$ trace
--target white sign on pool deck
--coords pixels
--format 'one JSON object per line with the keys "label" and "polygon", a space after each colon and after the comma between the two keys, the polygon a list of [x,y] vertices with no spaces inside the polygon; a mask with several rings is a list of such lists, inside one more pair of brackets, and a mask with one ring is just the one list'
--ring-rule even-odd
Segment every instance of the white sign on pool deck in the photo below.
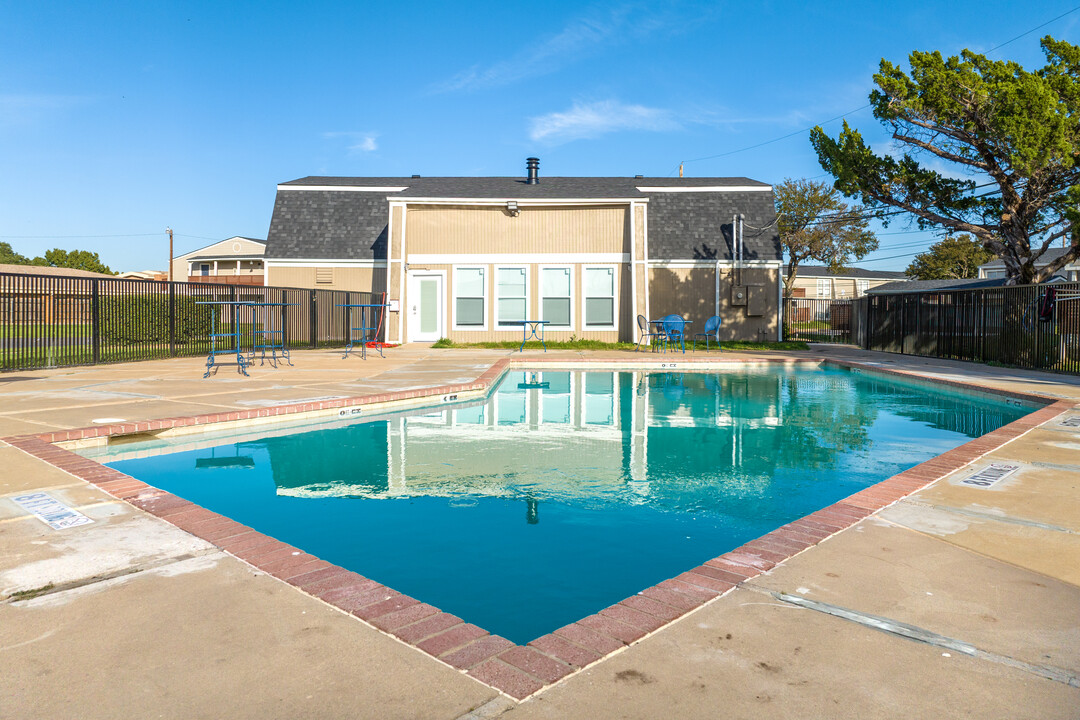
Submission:
{"label": "white sign on pool deck", "polygon": [[66,506],[45,493],[39,492],[29,494],[19,495],[12,498],[15,503],[47,524],[55,530],[59,530],[92,523],[92,519]]}
{"label": "white sign on pool deck", "polygon": [[1003,463],[993,463],[988,466],[980,470],[960,482],[963,484],[984,488],[991,487],[1001,481],[1015,473],[1019,469],[1018,465],[1007,464]]}

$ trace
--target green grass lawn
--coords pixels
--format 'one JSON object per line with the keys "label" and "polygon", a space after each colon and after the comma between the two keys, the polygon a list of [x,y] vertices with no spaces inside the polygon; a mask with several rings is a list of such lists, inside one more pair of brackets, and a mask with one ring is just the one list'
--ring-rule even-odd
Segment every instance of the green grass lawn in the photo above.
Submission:
{"label": "green grass lawn", "polygon": [[35,324],[23,324],[6,324],[0,325],[0,338],[10,337],[24,339],[65,338],[72,337],[89,337],[92,332],[92,325],[88,323],[82,324],[61,324],[57,325]]}

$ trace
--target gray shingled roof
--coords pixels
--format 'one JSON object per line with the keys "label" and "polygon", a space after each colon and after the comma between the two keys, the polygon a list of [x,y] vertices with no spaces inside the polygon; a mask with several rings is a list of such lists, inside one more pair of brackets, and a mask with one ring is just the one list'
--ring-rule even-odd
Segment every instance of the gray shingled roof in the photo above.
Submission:
{"label": "gray shingled roof", "polygon": [[999,278],[979,279],[968,279],[914,280],[910,281],[887,283],[867,290],[867,295],[928,292],[935,291],[999,287],[1005,285],[1005,278]]}
{"label": "gray shingled roof", "polygon": [[[744,213],[744,259],[778,260],[782,258],[773,195],[767,184],[745,178],[655,178],[541,177],[539,184],[529,185],[521,178],[506,177],[356,178],[311,176],[281,184],[295,189],[278,191],[267,243],[266,258],[376,259],[385,257],[389,198],[490,199],[614,199],[649,198],[649,250],[651,259],[732,259],[732,215]],[[638,191],[638,187],[714,187],[760,187],[763,191],[669,193]],[[396,192],[345,191],[302,191],[302,186],[407,188]]]}
{"label": "gray shingled roof", "polygon": [[[801,277],[844,277],[866,279],[882,279],[905,280],[909,278],[904,272],[871,270],[856,267],[846,268],[842,271],[833,273],[828,267],[818,266],[809,266],[799,265],[797,275]],[[782,270],[786,274],[789,268],[785,265]]]}
{"label": "gray shingled roof", "polygon": [[[1068,248],[1048,248],[1037,260],[1036,265],[1041,267],[1050,263],[1058,258],[1066,252]],[[1003,259],[998,258],[983,264],[979,268],[992,269],[1003,269],[1005,266]]]}

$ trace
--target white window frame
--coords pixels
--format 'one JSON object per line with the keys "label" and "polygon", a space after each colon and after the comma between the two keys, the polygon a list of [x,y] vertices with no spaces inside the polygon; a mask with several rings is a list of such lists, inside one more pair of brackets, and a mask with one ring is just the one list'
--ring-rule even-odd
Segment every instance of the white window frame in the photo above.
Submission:
{"label": "white window frame", "polygon": [[503,269],[520,269],[525,271],[525,315],[525,319],[535,319],[530,317],[531,299],[531,266],[526,264],[514,264],[510,265],[494,265],[493,270],[492,284],[494,296],[492,324],[493,330],[507,332],[520,332],[521,325],[499,325],[501,299],[499,295],[499,284],[498,279],[499,271]]}
{"label": "white window frame", "polygon": [[856,297],[860,297],[865,295],[869,288],[869,279],[856,279]]}
{"label": "white window frame", "polygon": [[[538,294],[539,292],[538,314],[542,316],[543,312],[543,271],[546,269],[565,269],[569,271],[570,311],[570,318],[568,326],[559,326],[549,325],[545,328],[554,331],[575,331],[576,301],[576,292],[574,265],[570,264],[549,264],[538,266]],[[536,319],[543,319],[542,317]]]}
{"label": "white window frame", "polygon": [[[452,300],[453,304],[453,320],[452,327],[453,331],[472,332],[483,332],[488,330],[490,314],[489,291],[492,279],[489,275],[489,266],[481,264],[464,264],[452,266],[453,282]],[[458,325],[458,319],[456,302],[458,298],[458,270],[474,270],[479,269],[484,271],[483,295],[484,321],[482,325]]]}
{"label": "white window frame", "polygon": [[[619,270],[622,265],[599,264],[582,265],[581,281],[582,285],[580,305],[581,311],[583,332],[602,331],[618,331],[620,313],[619,304]],[[612,318],[613,324],[609,326],[591,326],[587,323],[586,302],[588,298],[585,288],[587,271],[591,269],[611,269],[613,282],[613,313]]]}
{"label": "white window frame", "polygon": [[832,280],[831,278],[819,278],[817,280],[817,297],[830,297],[833,295]]}

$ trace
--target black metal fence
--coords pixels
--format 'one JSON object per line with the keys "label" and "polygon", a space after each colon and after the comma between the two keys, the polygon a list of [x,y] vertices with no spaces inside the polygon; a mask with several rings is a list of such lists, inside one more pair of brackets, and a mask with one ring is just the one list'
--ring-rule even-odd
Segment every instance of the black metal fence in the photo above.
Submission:
{"label": "black metal fence", "polygon": [[[0,273],[0,370],[69,366],[201,355],[210,352],[210,333],[237,333],[242,338],[252,338],[252,331],[263,329],[281,330],[284,343],[290,348],[343,347],[349,336],[349,327],[380,327],[380,308],[342,308],[349,304],[382,304],[384,293],[121,279],[106,279]],[[213,313],[210,306],[199,302],[237,301],[284,304],[288,307],[219,306]]]}
{"label": "black metal fence", "polygon": [[850,343],[852,339],[852,318],[853,308],[851,299],[806,298],[784,298],[783,309],[784,340],[799,340],[811,342],[836,343]]}
{"label": "black metal fence", "polygon": [[[1061,283],[1053,285],[1034,285],[868,296],[866,349],[922,356],[974,361],[1034,369],[1043,369],[1069,373],[1080,373],[1080,283]],[[1046,293],[1053,287],[1055,302],[1046,304]]]}

